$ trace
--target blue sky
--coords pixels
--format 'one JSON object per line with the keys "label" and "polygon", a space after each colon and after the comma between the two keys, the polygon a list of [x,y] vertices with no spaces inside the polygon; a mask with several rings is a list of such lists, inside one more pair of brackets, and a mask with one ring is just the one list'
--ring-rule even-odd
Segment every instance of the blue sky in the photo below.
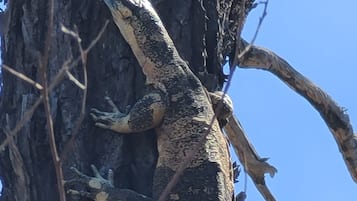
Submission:
{"label": "blue sky", "polygon": [[[313,107],[303,98],[298,95],[273,75],[265,71],[249,69],[237,69],[229,93],[235,103],[235,114],[240,120],[250,139],[261,156],[270,157],[269,162],[277,168],[278,172],[274,178],[266,177],[267,183],[277,200],[302,201],[314,201],[318,200],[331,201],[344,200],[348,201],[357,200],[357,184],[352,181],[332,135],[323,121]],[[271,49],[285,59],[300,72],[306,76],[332,96],[340,105],[346,108],[356,132],[357,120],[357,64],[356,58],[357,34],[357,15],[355,11],[357,1],[350,0],[339,2],[329,0],[325,1],[290,1],[276,0],[269,3],[268,14],[264,22],[257,40],[255,44]],[[261,13],[261,9],[255,9],[250,14],[245,26],[243,35],[248,41],[252,36]],[[247,201],[252,200],[257,201],[264,200],[249,179],[247,194]],[[243,189],[244,178],[240,177],[240,182],[235,186],[238,191]]]}
{"label": "blue sky", "polygon": [[[319,115],[309,103],[290,89],[273,75],[265,71],[237,69],[229,92],[235,104],[235,112],[252,142],[262,157],[270,157],[270,161],[278,170],[277,175],[272,179],[267,176],[267,183],[277,200],[302,201],[314,201],[318,200],[331,201],[343,200],[348,201],[357,200],[357,185],[352,180],[346,168],[333,137]],[[330,0],[324,1],[290,1],[276,0],[270,2],[267,15],[255,44],[269,48],[284,58],[294,67],[327,92],[342,106],[348,109],[351,121],[356,131],[357,121],[357,92],[356,88],[357,63],[355,59],[357,42],[357,15],[355,11],[357,5],[357,1],[349,0],[339,2]],[[248,41],[252,36],[261,13],[261,9],[255,9],[250,15],[246,24],[243,35]],[[247,200],[259,201],[263,199],[249,179],[247,194]],[[238,191],[243,189],[243,176],[235,187]]]}

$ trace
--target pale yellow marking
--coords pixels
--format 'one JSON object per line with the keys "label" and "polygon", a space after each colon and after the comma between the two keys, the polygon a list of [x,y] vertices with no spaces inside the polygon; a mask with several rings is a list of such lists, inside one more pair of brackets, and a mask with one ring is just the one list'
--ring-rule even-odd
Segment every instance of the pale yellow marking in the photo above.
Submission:
{"label": "pale yellow marking", "polygon": [[170,194],[170,200],[179,200],[180,198],[178,194]]}
{"label": "pale yellow marking", "polygon": [[102,188],[101,187],[100,181],[99,181],[96,179],[91,179],[88,184],[91,188],[98,189]]}
{"label": "pale yellow marking", "polygon": [[[136,37],[134,33],[133,27],[126,21],[123,18],[125,14],[121,13],[121,12],[116,10],[112,10],[113,18],[116,24],[124,38],[127,41],[131,48],[134,54],[137,59],[139,64],[142,68],[143,72],[146,76],[147,80],[146,81],[147,84],[154,83],[155,69],[155,63],[145,56],[138,44]],[[135,16],[132,17],[135,18]],[[138,19],[133,19],[136,20]]]}
{"label": "pale yellow marking", "polygon": [[125,18],[132,16],[132,14],[131,10],[127,8],[123,8],[123,10],[121,12],[122,16]]}
{"label": "pale yellow marking", "polygon": [[97,193],[95,199],[95,201],[107,201],[108,195],[108,193],[102,191],[102,192]]}
{"label": "pale yellow marking", "polygon": [[[150,105],[150,108],[153,109],[153,115],[152,113],[153,119],[153,124],[155,127],[160,124],[166,111],[166,108],[160,103],[152,103],[154,104]],[[151,96],[157,100],[159,100],[161,99],[160,95],[156,94]]]}
{"label": "pale yellow marking", "polygon": [[126,116],[119,119],[119,121],[114,123],[110,128],[111,130],[122,133],[131,133],[132,131],[129,127],[128,123],[130,118],[129,114],[128,116],[127,114]]}
{"label": "pale yellow marking", "polygon": [[172,95],[171,97],[171,101],[176,102],[178,99],[183,97],[184,96],[183,92],[179,92],[177,93]]}

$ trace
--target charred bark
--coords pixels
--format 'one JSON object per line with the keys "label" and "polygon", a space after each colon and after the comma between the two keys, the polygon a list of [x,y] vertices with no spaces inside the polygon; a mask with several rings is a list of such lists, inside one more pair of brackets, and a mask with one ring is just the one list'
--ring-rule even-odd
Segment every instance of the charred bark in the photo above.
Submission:
{"label": "charred bark", "polygon": [[[103,96],[110,96],[117,106],[123,111],[142,95],[145,79],[134,56],[111,19],[110,13],[102,1],[89,1],[59,0],[54,2],[54,28],[52,32],[53,39],[51,44],[48,71],[49,84],[65,61],[78,57],[80,53],[76,41],[61,31],[61,24],[79,32],[83,47],[87,47],[96,36],[106,20],[110,20],[109,25],[97,44],[89,53],[87,66],[88,74],[88,91],[86,105],[86,111],[93,107],[108,109]],[[219,1],[203,0],[199,1],[183,0],[172,0],[168,1],[153,1],[180,54],[209,90],[221,89],[225,78],[221,70],[225,57],[232,53],[235,35],[230,34],[235,31],[234,25],[229,23],[238,16],[240,1],[232,0]],[[65,160],[61,162],[65,179],[71,178],[73,174],[70,170],[70,166],[74,166],[90,175],[90,164],[95,164],[103,175],[109,168],[115,171],[115,187],[128,188],[143,194],[150,196],[153,172],[155,167],[157,155],[155,133],[151,131],[129,135],[120,135],[95,127],[87,114]],[[39,105],[30,120],[0,153],[0,173],[3,184],[3,192],[0,200],[37,201],[58,200],[56,177],[46,131],[46,120],[43,105]],[[3,63],[26,75],[35,81],[39,81],[39,58],[44,46],[44,40],[47,27],[47,1],[35,0],[30,1],[18,0],[12,2],[9,8],[10,18],[8,29],[2,38],[2,57]],[[74,128],[80,113],[82,90],[74,85],[69,79],[65,78],[50,94],[50,103],[58,152],[62,153],[64,147],[74,133]],[[3,72],[3,88],[0,100],[0,129],[0,143],[7,137],[6,130],[11,130],[40,95],[40,91],[7,72]],[[83,71],[80,63],[70,71],[79,81],[83,81]]]}

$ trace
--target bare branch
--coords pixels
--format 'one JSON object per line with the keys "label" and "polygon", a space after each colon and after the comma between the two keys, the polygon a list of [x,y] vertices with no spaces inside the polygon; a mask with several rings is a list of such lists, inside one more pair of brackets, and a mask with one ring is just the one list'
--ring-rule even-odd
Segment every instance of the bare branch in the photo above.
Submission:
{"label": "bare branch", "polygon": [[52,42],[53,22],[54,12],[54,0],[50,0],[48,3],[47,13],[48,15],[47,28],[44,48],[40,59],[38,63],[43,89],[41,92],[43,98],[42,99],[44,105],[48,135],[48,138],[52,157],[55,169],[57,182],[57,187],[60,201],[66,201],[65,191],[64,186],[62,181],[64,180],[61,162],[59,159],[55,140],[54,131],[49,98],[49,94],[50,92],[48,88],[47,77],[47,72],[49,60],[50,51]]}
{"label": "bare branch", "polygon": [[26,82],[32,85],[39,90],[41,90],[44,88],[41,85],[25,75],[4,64],[2,64],[2,68],[8,72],[12,74]]}
{"label": "bare branch", "polygon": [[[19,198],[25,200],[30,199],[28,198],[29,194],[29,184],[28,175],[25,170],[25,166],[20,152],[17,146],[13,140],[14,139],[9,140],[11,141],[9,145],[9,156],[11,160],[9,161],[11,162],[14,173],[19,179],[15,180],[17,181],[19,187],[16,190],[21,193],[18,194]],[[8,136],[8,132],[4,129],[4,133]]]}
{"label": "bare branch", "polygon": [[231,116],[228,121],[228,123],[225,127],[224,130],[229,139],[230,143],[232,144],[235,151],[241,163],[244,167],[244,169],[249,175],[252,179],[255,185],[260,192],[267,201],[275,201],[275,199],[269,190],[265,183],[264,177],[265,173],[269,173],[272,178],[277,171],[276,168],[267,163],[267,158],[261,158],[257,153],[247,137],[239,121],[233,116]]}
{"label": "bare branch", "polygon": [[[265,162],[265,160],[260,158],[249,141],[242,128],[238,120],[231,116],[225,129],[228,138],[233,146],[235,151],[239,158],[241,163],[244,167],[244,169],[249,175],[252,179],[255,185],[264,198],[269,201],[275,201],[275,199],[268,188],[265,184],[264,174],[267,172],[272,176],[274,175],[277,170],[272,166]],[[241,42],[241,30],[243,26],[237,30],[236,39],[236,54],[230,66],[230,75],[225,87],[224,93],[227,93],[229,86],[230,88],[231,80],[235,70],[235,66],[238,66],[241,61],[246,55],[255,41],[257,37],[262,24],[267,14],[267,9],[269,0],[263,1],[264,7],[263,12],[261,16],[253,37],[250,44],[245,46]],[[242,5],[243,9],[245,5],[245,1],[242,1]],[[241,19],[243,19],[244,13],[240,13]]]}
{"label": "bare branch", "polygon": [[69,70],[67,70],[66,73],[67,77],[68,75],[69,80],[70,80],[77,86],[81,89],[84,90],[85,88],[85,86],[71,74]]}
{"label": "bare branch", "polygon": [[[9,134],[0,146],[0,152],[2,152],[8,144],[13,137],[17,135],[17,134],[21,129],[24,125],[26,123],[27,123],[32,116],[34,112],[42,101],[43,97],[42,95],[41,95],[30,108],[26,111],[21,119],[17,123],[15,127],[10,132],[9,130]],[[70,65],[70,61],[66,61],[53,79],[53,80],[49,87],[49,91],[52,91],[60,82],[63,78],[66,70],[68,70],[74,67],[80,60],[79,56],[76,60],[74,60]]]}
{"label": "bare branch", "polygon": [[15,128],[8,132],[8,134],[6,138],[2,143],[0,146],[0,152],[4,151],[5,148],[13,138],[19,132],[26,122],[28,122],[31,117],[36,109],[42,101],[42,96],[40,96],[36,101],[24,114],[20,121],[18,121],[15,127]]}
{"label": "bare branch", "polygon": [[[18,199],[23,200],[28,200],[29,192],[29,180],[28,175],[26,171],[23,159],[18,147],[14,141],[14,139],[10,138],[11,139],[9,145],[9,156],[12,167],[14,171],[14,173],[18,179],[14,180],[18,183],[16,184],[20,187],[14,189],[19,193],[18,195]],[[10,135],[9,134],[8,131],[10,123],[8,114],[5,114],[6,124],[5,128],[2,129],[6,136]]]}
{"label": "bare branch", "polygon": [[[345,110],[339,106],[337,104],[329,95],[297,71],[283,59],[271,51],[260,47],[252,46],[247,53],[245,59],[241,61],[240,68],[253,68],[266,70],[274,74],[295,91],[309,101],[320,114],[331,131],[353,179],[357,184],[357,135],[353,134],[353,129],[348,116],[345,112]],[[248,43],[242,39],[241,42],[245,47]]]}
{"label": "bare branch", "polygon": [[78,33],[71,30],[66,27],[62,24],[61,25],[61,31],[71,36],[76,39],[79,44],[81,42],[81,38],[79,37]]}
{"label": "bare branch", "polygon": [[109,24],[109,20],[106,20],[104,25],[96,37],[84,51],[86,53],[88,53],[94,46],[99,40],[103,34],[106,29],[107,25]]}
{"label": "bare branch", "polygon": [[245,46],[243,50],[242,45],[244,44],[241,44],[241,37],[240,32],[237,32],[236,45],[236,54],[232,64],[230,67],[231,71],[235,66],[239,65],[240,62],[245,55],[249,50],[251,46],[252,45],[253,45],[257,37],[260,30],[262,24],[267,14],[267,9],[269,1],[270,0],[265,0],[267,1],[260,2],[264,4],[264,7],[263,12],[260,18],[256,29],[253,37],[250,42],[250,44]]}
{"label": "bare branch", "polygon": [[[88,53],[94,46],[99,40],[103,34],[109,22],[107,19],[106,21],[102,28],[99,32],[98,34],[88,47],[84,50],[83,50],[81,45],[79,44],[81,54],[80,57],[82,62],[84,77],[84,88],[82,102],[81,112],[79,117],[73,130],[72,135],[69,141],[65,145],[60,157],[61,161],[65,160],[66,157],[69,150],[72,146],[76,137],[77,136],[79,132],[78,132],[83,121],[84,120],[86,103],[87,91],[87,55]],[[78,43],[80,42],[79,40]]]}
{"label": "bare branch", "polygon": [[[29,109],[24,113],[23,117],[19,120],[15,126],[9,133],[5,140],[1,143],[0,148],[0,153],[3,151],[8,144],[10,140],[10,138],[12,138],[18,134],[18,133],[24,125],[26,123],[27,123],[32,116],[34,112],[42,101],[43,97],[42,98],[42,94]],[[48,87],[50,92],[63,80],[66,71],[71,69],[77,65],[80,60],[81,62],[81,56],[80,56],[73,60],[68,60],[64,62],[64,63],[53,79],[53,80]],[[99,40],[102,35],[104,32],[106,27],[107,27],[108,22],[107,20],[105,24],[103,27],[100,31],[96,38],[95,38],[85,51],[85,52],[89,52]]]}

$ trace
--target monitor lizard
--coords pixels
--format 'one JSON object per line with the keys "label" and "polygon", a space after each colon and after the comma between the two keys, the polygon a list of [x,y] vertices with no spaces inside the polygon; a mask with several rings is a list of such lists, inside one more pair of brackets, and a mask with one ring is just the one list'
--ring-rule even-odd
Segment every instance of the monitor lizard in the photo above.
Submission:
{"label": "monitor lizard", "polygon": [[[93,166],[95,177],[88,177],[75,168],[74,170],[79,176],[79,180],[88,185],[92,191],[85,192],[70,190],[69,193],[84,195],[98,201],[135,200],[139,201],[150,200],[157,200],[175,172],[190,150],[197,145],[200,140],[204,140],[203,146],[199,147],[198,151],[181,176],[179,181],[168,196],[169,201],[181,200],[229,201],[233,199],[233,175],[227,142],[220,129],[218,122],[214,119],[213,126],[209,128],[211,121],[215,118],[209,94],[199,80],[180,56],[159,17],[148,0],[104,0],[111,12],[115,23],[132,50],[146,77],[146,83],[149,92],[136,102],[127,114],[121,113],[108,98],[109,103],[113,108],[112,112],[103,112],[93,108],[91,114],[96,126],[120,133],[134,133],[154,128],[157,135],[157,146],[159,155],[153,181],[153,197],[149,198],[127,189],[118,189],[113,187],[113,182],[102,178]],[[202,139],[206,132],[209,132],[205,139]]]}

